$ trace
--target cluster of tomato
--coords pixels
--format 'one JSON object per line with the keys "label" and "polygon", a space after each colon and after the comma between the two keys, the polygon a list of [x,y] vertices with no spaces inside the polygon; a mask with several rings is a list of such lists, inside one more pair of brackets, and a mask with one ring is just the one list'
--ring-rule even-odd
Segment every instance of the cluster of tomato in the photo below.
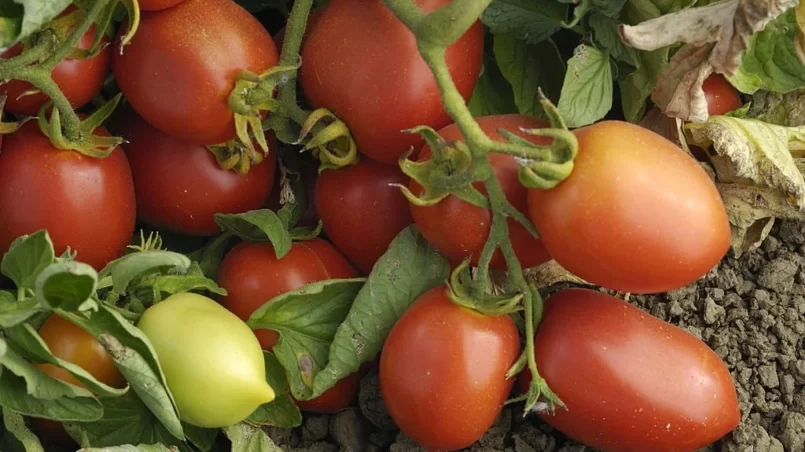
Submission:
{"label": "cluster of tomato", "polygon": [[[128,142],[102,160],[56,149],[32,121],[5,138],[0,155],[0,252],[23,234],[47,228],[59,253],[70,246],[82,260],[98,269],[124,253],[139,220],[160,229],[193,236],[212,236],[221,232],[213,216],[278,206],[276,140],[269,139],[272,152],[246,174],[223,169],[207,147],[236,138],[235,121],[226,101],[241,70],[261,74],[278,63],[277,44],[258,20],[231,0],[139,0],[143,13],[137,34],[121,54],[106,48],[90,60],[64,60],[53,72],[54,79],[77,109],[97,95],[110,71],[128,103],[111,120],[108,128]],[[303,171],[311,200],[307,224],[321,220],[326,237],[295,241],[287,254],[278,259],[271,244],[242,241],[226,253],[215,279],[229,293],[219,302],[244,321],[266,301],[315,281],[368,275],[396,235],[411,224],[454,265],[469,257],[475,265],[488,237],[493,213],[451,196],[431,207],[411,206],[396,185],[406,185],[417,196],[424,189],[401,172],[396,162],[412,147],[418,151],[409,158],[424,160],[432,153],[419,136],[402,131],[420,125],[433,126],[446,141],[464,139],[445,111],[431,70],[420,57],[413,36],[379,0],[334,0],[311,16],[302,47],[299,80],[306,102],[332,111],[348,125],[362,155],[358,163],[342,169]],[[572,175],[553,190],[526,189],[517,179],[518,162],[511,155],[491,154],[489,159],[510,203],[532,221],[541,235],[538,240],[513,218],[508,221],[510,241],[524,269],[552,260],[595,285],[631,293],[663,292],[692,283],[719,262],[729,246],[730,228],[717,189],[695,160],[655,133],[620,121],[606,121],[575,131],[580,148]],[[717,439],[736,426],[739,416],[734,387],[724,363],[699,340],[620,301],[597,292],[575,289],[560,293],[546,301],[543,321],[535,339],[537,364],[544,378],[566,406],[542,418],[570,436],[604,450],[693,450]],[[515,383],[504,376],[521,354],[521,339],[510,316],[484,316],[451,302],[442,286],[422,295],[391,330],[380,358],[380,387],[390,414],[405,433],[432,450],[455,450],[477,441],[499,414]],[[100,381],[118,387],[125,384],[102,348],[80,328],[54,316],[39,331],[55,355],[84,367]],[[478,22],[446,51],[446,63],[463,99],[470,98],[482,66],[484,31]],[[297,402],[302,409],[332,414],[355,402],[359,376],[356,372],[314,400]],[[520,131],[548,126],[544,121],[515,114],[475,118],[493,140],[504,140],[497,130],[505,128],[538,145],[547,140]],[[6,112],[34,115],[47,99],[40,95],[18,96],[31,88],[15,80],[1,86],[9,95]],[[723,79],[713,78],[707,89],[712,115],[740,107],[740,98]],[[270,351],[279,338],[275,331],[256,330],[262,348]],[[424,11],[434,11],[450,0],[418,1]],[[506,261],[499,252],[492,257],[491,268],[506,270]],[[77,384],[70,375],[53,367],[50,374]],[[90,46],[95,32],[90,28],[80,45]],[[520,380],[525,391],[532,376],[527,369]]]}

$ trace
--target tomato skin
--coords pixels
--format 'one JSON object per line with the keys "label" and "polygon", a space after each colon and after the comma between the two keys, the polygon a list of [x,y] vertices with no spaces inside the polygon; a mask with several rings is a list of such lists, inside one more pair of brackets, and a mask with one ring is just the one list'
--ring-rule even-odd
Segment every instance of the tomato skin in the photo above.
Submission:
{"label": "tomato skin", "polygon": [[[228,294],[220,299],[221,304],[246,322],[252,313],[268,301],[284,293],[298,289],[307,284],[330,279],[345,279],[357,277],[357,272],[349,263],[332,245],[321,239],[316,238],[311,240],[293,243],[291,250],[281,259],[277,259],[273,246],[267,243],[257,243],[241,242],[226,254],[219,267],[217,277],[219,285],[227,290]],[[279,336],[276,332],[267,330],[256,330],[255,332],[264,350],[271,351]]]}
{"label": "tomato skin", "polygon": [[160,12],[143,12],[137,33],[122,54],[115,52],[113,59],[113,71],[119,87],[134,108],[144,119],[157,128],[188,143],[206,145],[222,143],[236,137],[233,113],[228,104],[228,98],[235,85],[236,76],[244,70],[259,74],[274,66],[278,60],[278,53],[270,35],[251,14],[231,0],[186,0],[178,5]]}
{"label": "tomato skin", "polygon": [[518,358],[520,351],[520,343],[516,326],[509,316],[485,316],[455,304],[446,296],[445,287],[441,286],[424,293],[405,312],[393,327],[385,342],[380,360],[379,385],[382,396],[390,415],[403,432],[426,449],[443,451],[462,449],[477,441],[490,427],[501,412],[515,379],[506,379],[505,374]]}
{"label": "tomato skin", "polygon": [[[730,246],[731,233],[726,211],[715,185],[692,157],[662,136],[638,126],[620,121],[606,121],[574,131],[580,146],[572,174],[552,190],[529,190],[528,210],[544,244],[555,260],[570,272],[596,285],[630,293],[659,293],[682,287],[698,279],[718,264]],[[680,219],[685,219],[685,228],[678,227]]]}
{"label": "tomato skin", "polygon": [[[315,107],[329,108],[347,124],[362,153],[381,163],[393,164],[412,147],[419,148],[423,142],[419,136],[401,131],[420,125],[427,125],[437,129],[449,124],[451,119],[444,109],[436,82],[430,70],[418,52],[414,35],[378,0],[333,0],[328,4],[307,36],[301,53],[304,63],[299,72],[301,86],[307,100]],[[478,21],[457,41],[446,50],[446,62],[459,93],[467,100],[471,95],[480,72],[483,54],[483,29]],[[415,2],[424,12],[431,12],[448,4],[450,0],[419,0]]]}
{"label": "tomato skin", "polygon": [[[107,46],[92,58],[82,60],[66,58],[56,65],[51,74],[53,80],[59,87],[70,102],[74,109],[79,108],[90,102],[100,91],[110,69],[111,61],[111,48],[107,45],[109,40],[103,37],[102,44]],[[5,92],[8,96],[4,110],[15,114],[32,116],[37,114],[42,106],[51,99],[42,92],[36,94],[19,97],[27,91],[34,89],[33,85],[27,82],[18,80],[12,80],[7,83],[0,84],[0,92]],[[78,42],[77,47],[87,51],[95,38],[96,26],[92,25]],[[6,59],[19,55],[22,51],[22,44],[17,44],[1,54],[0,58]]]}
{"label": "tomato skin", "polygon": [[185,0],[138,0],[138,4],[142,12],[143,11],[158,11],[166,9],[182,3]]}
{"label": "tomato skin", "polygon": [[358,164],[342,169],[324,171],[319,177],[316,187],[316,209],[323,224],[324,231],[335,246],[365,275],[369,274],[377,261],[387,250],[390,243],[403,229],[413,223],[407,200],[398,187],[389,184],[404,185],[409,179],[397,166],[385,165],[363,158]]}
{"label": "tomato skin", "polygon": [[723,115],[731,111],[741,108],[743,106],[739,91],[731,85],[722,74],[714,73],[705,79],[702,87],[704,91],[708,106],[708,115]]}
{"label": "tomato skin", "polygon": [[116,131],[130,143],[123,145],[130,164],[136,193],[138,218],[153,226],[184,234],[204,236],[219,234],[221,230],[214,220],[215,213],[240,213],[257,209],[265,204],[273,188],[276,170],[277,141],[268,133],[270,153],[260,164],[251,167],[249,173],[244,175],[220,167],[212,153],[204,146],[185,143],[153,127],[129,109],[118,118],[119,126]]}
{"label": "tomato skin", "polygon": [[[0,223],[0,253],[5,253],[13,241],[20,236],[33,233],[41,229],[47,229],[52,240],[57,254],[63,253],[68,246],[77,253],[77,259],[100,270],[110,261],[122,255],[130,243],[135,227],[135,193],[129,164],[122,149],[116,148],[107,158],[99,159],[85,156],[77,152],[57,150],[40,131],[36,121],[30,121],[17,131],[5,137],[0,159],[0,208],[4,218]],[[109,135],[101,126],[94,133]]]}
{"label": "tomato skin", "polygon": [[[226,254],[219,267],[217,278],[219,285],[227,290],[228,294],[220,299],[222,305],[245,321],[263,304],[284,293],[298,289],[307,284],[328,279],[345,279],[357,277],[357,272],[345,258],[329,243],[318,238],[301,242],[294,242],[290,251],[281,259],[277,259],[273,246],[268,243],[241,242]],[[359,381],[357,373],[354,378],[348,376],[341,380],[332,388],[310,401],[296,401],[302,410],[330,413],[341,411],[353,401],[358,389]],[[264,350],[271,351],[279,338],[279,333],[269,330],[259,329],[254,332]]]}
{"label": "tomato skin", "polygon": [[[622,300],[589,289],[569,289],[556,294],[546,300],[543,320],[535,338],[535,357],[540,374],[556,394],[566,405],[567,409],[557,408],[553,415],[546,413],[539,415],[543,420],[572,438],[594,448],[609,452],[691,452],[711,444],[737,427],[741,418],[735,387],[729,371],[718,355],[703,342],[684,330],[660,320]],[[526,388],[531,376],[526,369],[523,381]]]}
{"label": "tomato skin", "polygon": [[[463,201],[454,196],[450,196],[433,206],[423,207],[411,205],[410,209],[417,227],[429,243],[443,254],[455,265],[468,256],[472,255],[472,264],[477,265],[484,245],[488,238],[492,220],[491,212]],[[513,156],[492,153],[488,157],[505,194],[511,204],[526,216],[528,191],[519,181],[517,175],[519,166]],[[551,139],[521,133],[520,128],[543,128],[548,126],[547,122],[534,118],[513,114],[475,118],[482,130],[493,140],[505,141],[496,130],[503,128],[537,144],[549,144]],[[508,218],[509,235],[516,254],[523,268],[531,268],[551,259],[540,240],[536,239],[516,220]],[[446,140],[463,141],[463,136],[456,125],[452,124],[438,132]],[[503,269],[507,267],[501,251],[497,249],[490,264],[490,268]],[[410,180],[409,189],[416,195],[421,195],[424,189],[416,181]],[[420,152],[419,161],[429,159],[431,154],[430,147],[426,145]],[[486,194],[485,186],[481,182],[473,184],[475,188]]]}

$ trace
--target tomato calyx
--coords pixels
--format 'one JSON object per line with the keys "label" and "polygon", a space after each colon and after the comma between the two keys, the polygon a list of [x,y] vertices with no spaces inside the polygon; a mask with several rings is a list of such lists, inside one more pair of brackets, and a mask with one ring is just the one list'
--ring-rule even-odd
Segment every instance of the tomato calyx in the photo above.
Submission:
{"label": "tomato calyx", "polygon": [[412,133],[419,133],[430,147],[431,151],[430,158],[420,161],[413,161],[408,158],[411,152],[404,155],[400,158],[399,163],[401,171],[424,188],[421,195],[417,196],[407,187],[403,185],[396,185],[412,205],[424,207],[437,204],[449,196],[454,195],[464,201],[481,208],[489,208],[489,200],[478,190],[472,184],[486,179],[487,168],[474,164],[474,158],[468,146],[460,141],[446,141],[436,131],[429,127],[422,126],[409,130]]}
{"label": "tomato calyx", "polygon": [[0,94],[0,135],[5,135],[10,134],[18,130],[25,123],[32,118],[28,117],[24,118],[19,121],[11,122],[6,122],[2,120],[5,104],[7,100],[7,95],[4,91],[4,93]]}
{"label": "tomato calyx", "polygon": [[471,276],[470,265],[470,258],[463,261],[451,274],[446,293],[449,299],[455,304],[475,311],[483,315],[492,316],[505,315],[523,310],[521,305],[524,295],[520,293],[508,294],[491,294],[484,292],[479,292],[476,285]]}
{"label": "tomato calyx", "polygon": [[248,174],[251,167],[260,164],[264,159],[267,156],[254,148],[254,146],[249,147],[242,143],[238,138],[221,144],[209,146],[206,147],[215,157],[218,164],[223,170],[232,170],[243,175]]}
{"label": "tomato calyx", "polygon": [[118,94],[114,98],[107,102],[84,120],[78,119],[78,125],[76,131],[68,135],[69,130],[64,130],[61,112],[60,108],[54,108],[48,121],[47,112],[52,105],[50,101],[41,107],[37,120],[40,130],[45,136],[49,138],[54,147],[61,150],[72,150],[89,157],[104,158],[108,156],[121,144],[125,142],[124,138],[104,135],[98,135],[94,133],[110,116],[122,98],[122,94]]}
{"label": "tomato calyx", "polygon": [[308,115],[303,124],[296,144],[302,144],[304,150],[309,151],[321,162],[320,172],[326,169],[339,169],[357,163],[359,159],[356,143],[345,123],[332,112],[325,108],[319,108]]}

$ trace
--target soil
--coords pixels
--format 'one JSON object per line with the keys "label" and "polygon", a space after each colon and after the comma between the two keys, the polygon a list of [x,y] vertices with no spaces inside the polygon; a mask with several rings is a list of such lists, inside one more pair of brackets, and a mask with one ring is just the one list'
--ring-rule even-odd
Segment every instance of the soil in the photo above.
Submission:
{"label": "soil", "polygon": [[[729,254],[718,267],[696,283],[676,291],[658,295],[629,297],[630,302],[656,316],[686,329],[703,340],[725,360],[736,384],[742,412],[742,422],[736,430],[701,452],[805,452],[805,223],[780,222],[761,247],[736,259]],[[362,381],[358,406],[332,416],[306,414],[303,426],[292,430],[273,429],[270,433],[275,442],[288,452],[368,451],[425,452],[398,431],[384,409],[377,387],[377,374],[369,372]],[[467,450],[475,452],[596,452],[591,448],[574,442],[532,416],[522,418],[522,406],[514,405],[505,409],[495,425],[480,441]]]}

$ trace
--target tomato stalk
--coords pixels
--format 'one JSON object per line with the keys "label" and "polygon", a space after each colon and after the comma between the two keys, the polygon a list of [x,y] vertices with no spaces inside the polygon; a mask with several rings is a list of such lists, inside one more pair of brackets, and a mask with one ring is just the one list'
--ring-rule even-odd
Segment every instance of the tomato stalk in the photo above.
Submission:
{"label": "tomato stalk", "polygon": [[[537,230],[507,199],[488,158],[490,152],[512,155],[522,160],[518,180],[528,188],[550,189],[570,175],[578,146],[575,136],[570,133],[553,105],[540,93],[541,101],[548,113],[552,128],[522,132],[554,138],[550,146],[538,146],[505,131],[500,132],[509,142],[494,141],[485,134],[474,118],[452,79],[445,58],[447,47],[460,38],[478,18],[492,0],[455,0],[448,5],[430,14],[425,14],[410,0],[383,0],[384,4],[415,34],[420,54],[431,70],[440,90],[443,105],[464,136],[471,158],[471,168],[463,171],[485,185],[492,215],[489,237],[482,251],[475,280],[471,290],[479,311],[489,308],[490,314],[495,312],[495,300],[487,295],[489,287],[489,266],[496,249],[500,249],[507,265],[507,290],[516,293],[525,310],[526,347],[521,357],[510,370],[507,377],[511,377],[527,366],[533,377],[531,386],[526,397],[526,411],[531,411],[541,395],[550,408],[564,405],[539,375],[534,354],[534,337],[542,312],[542,300],[536,288],[528,284],[509,237],[508,217],[512,217],[524,225],[536,238]],[[450,191],[469,202],[466,187],[456,188],[443,184],[434,191]],[[447,173],[443,178],[431,176],[431,181],[447,181],[452,174]],[[467,304],[463,296],[453,296],[454,303]],[[412,165],[401,162],[401,167],[411,173]],[[454,294],[464,295],[464,289],[452,287]],[[454,276],[452,285],[461,284],[460,278]],[[421,174],[427,174],[421,167],[416,169]],[[443,168],[456,169],[442,163]]]}

